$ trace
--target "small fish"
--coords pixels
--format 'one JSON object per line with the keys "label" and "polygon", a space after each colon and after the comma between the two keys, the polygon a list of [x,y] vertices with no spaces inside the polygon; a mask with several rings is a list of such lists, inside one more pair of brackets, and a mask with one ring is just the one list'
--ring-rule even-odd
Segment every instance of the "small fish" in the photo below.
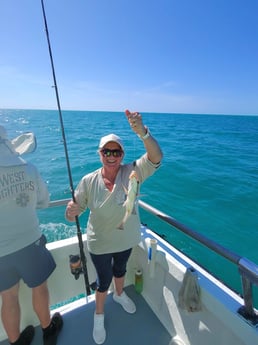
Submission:
{"label": "small fish", "polygon": [[125,215],[121,223],[118,227],[118,229],[122,230],[124,229],[124,225],[126,222],[129,216],[133,213],[135,214],[135,201],[138,194],[139,184],[139,180],[137,174],[135,170],[133,170],[130,175],[129,178],[129,182],[128,186],[127,197],[123,205],[125,207],[126,211],[125,210]]}

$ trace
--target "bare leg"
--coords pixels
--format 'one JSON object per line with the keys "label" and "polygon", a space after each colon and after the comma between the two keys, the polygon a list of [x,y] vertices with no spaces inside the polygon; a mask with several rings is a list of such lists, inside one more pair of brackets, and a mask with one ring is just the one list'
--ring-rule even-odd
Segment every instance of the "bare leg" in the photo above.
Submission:
{"label": "bare leg", "polygon": [[39,286],[32,289],[32,301],[34,310],[36,313],[40,322],[42,328],[44,328],[48,327],[51,321],[49,306],[49,293],[47,285],[47,282],[45,282]]}
{"label": "bare leg", "polygon": [[96,305],[96,314],[103,314],[104,312],[104,306],[107,294],[107,291],[103,292],[96,291],[95,297]]}
{"label": "bare leg", "polygon": [[2,322],[10,342],[14,342],[19,338],[20,334],[20,308],[18,296],[19,288],[19,284],[16,284],[16,285],[9,289],[1,292],[2,300],[2,305],[1,312]]}
{"label": "bare leg", "polygon": [[125,277],[122,277],[118,278],[114,277],[115,289],[117,295],[120,296],[122,294],[124,286],[124,283]]}

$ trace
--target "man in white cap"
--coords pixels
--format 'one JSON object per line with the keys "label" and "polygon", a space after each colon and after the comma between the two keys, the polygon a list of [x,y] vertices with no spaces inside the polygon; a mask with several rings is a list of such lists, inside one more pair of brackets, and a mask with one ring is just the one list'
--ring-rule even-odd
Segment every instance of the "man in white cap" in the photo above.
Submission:
{"label": "man in white cap", "polygon": [[44,345],[56,345],[58,335],[63,325],[62,316],[58,312],[51,317],[49,307],[49,294],[47,284],[47,280],[56,267],[54,259],[45,246],[46,238],[41,234],[36,209],[47,207],[49,202],[49,194],[47,188],[35,166],[23,159],[20,154],[31,152],[36,148],[36,141],[33,133],[26,133],[13,140],[9,140],[4,127],[0,125],[0,252],[0,293],[2,300],[2,322],[11,345],[30,345],[34,336],[34,327],[29,325],[20,333],[20,325],[19,284],[21,278],[32,290],[32,299],[33,307],[39,319],[42,328]]}
{"label": "man in white cap", "polygon": [[[110,284],[113,278],[115,290],[113,296],[114,301],[120,304],[125,311],[132,314],[136,312],[136,306],[123,289],[127,263],[133,247],[137,245],[141,239],[139,214],[135,198],[140,185],[159,168],[162,157],[162,152],[157,142],[148,129],[143,123],[141,113],[126,111],[125,113],[132,130],[139,136],[145,148],[146,152],[134,162],[127,164],[122,164],[124,153],[124,147],[122,139],[113,133],[101,138],[98,151],[102,167],[84,176],[77,187],[75,193],[76,202],[70,201],[67,206],[66,217],[69,221],[74,221],[76,217],[89,208],[90,212],[87,227],[87,242],[89,251],[97,273],[96,307],[94,316],[93,339],[98,344],[104,343],[106,336],[106,331],[104,325],[104,304]],[[135,178],[134,183],[129,182]],[[132,191],[134,198],[130,197]]]}

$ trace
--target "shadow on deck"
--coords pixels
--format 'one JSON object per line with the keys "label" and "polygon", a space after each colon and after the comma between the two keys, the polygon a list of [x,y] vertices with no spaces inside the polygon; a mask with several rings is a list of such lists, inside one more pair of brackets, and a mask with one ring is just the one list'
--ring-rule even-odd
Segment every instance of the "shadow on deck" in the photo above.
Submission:
{"label": "shadow on deck", "polygon": [[[105,308],[105,325],[107,336],[104,345],[140,345],[145,344],[156,345],[169,345],[171,337],[167,331],[163,326],[157,317],[152,311],[142,296],[136,293],[133,286],[130,286],[125,289],[127,293],[135,302],[137,309],[136,314],[129,314],[124,311],[121,306],[113,301],[112,293],[107,296]],[[63,315],[64,322],[64,326],[58,339],[58,345],[95,345],[92,335],[93,323],[93,316],[95,308],[95,302],[93,301],[74,310]],[[43,345],[41,329],[37,326],[35,337],[31,345]],[[2,341],[0,345],[9,345],[8,341]]]}

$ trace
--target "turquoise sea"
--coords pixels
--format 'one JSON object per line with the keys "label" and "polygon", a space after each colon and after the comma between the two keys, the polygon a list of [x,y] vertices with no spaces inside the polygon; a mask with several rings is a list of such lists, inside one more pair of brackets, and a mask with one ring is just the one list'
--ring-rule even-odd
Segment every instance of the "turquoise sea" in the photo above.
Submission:
{"label": "turquoise sea", "polygon": [[[236,253],[258,264],[258,157],[258,116],[214,115],[142,113],[144,122],[161,145],[164,155],[163,165],[156,174],[147,180],[141,189],[142,200],[170,215],[189,227]],[[124,162],[133,160],[144,152],[142,141],[130,130],[123,112],[62,111],[63,120],[74,188],[82,176],[100,166],[97,151],[98,143],[101,136],[111,133],[116,133],[124,139],[126,151]],[[10,139],[26,131],[33,131],[37,138],[37,151],[25,157],[37,166],[48,185],[52,200],[71,197],[64,149],[58,111],[40,110],[0,110],[0,124],[7,128]],[[187,236],[161,222],[153,216],[148,217],[142,209],[141,214],[143,222],[160,234],[164,235],[169,242],[198,262],[237,291],[241,291],[241,284],[236,267],[209,251]],[[64,207],[39,211],[42,231],[47,235],[49,241],[76,235],[76,227],[66,222],[64,218]],[[79,220],[84,233],[87,213]],[[257,305],[258,290],[255,286],[254,290]]]}

